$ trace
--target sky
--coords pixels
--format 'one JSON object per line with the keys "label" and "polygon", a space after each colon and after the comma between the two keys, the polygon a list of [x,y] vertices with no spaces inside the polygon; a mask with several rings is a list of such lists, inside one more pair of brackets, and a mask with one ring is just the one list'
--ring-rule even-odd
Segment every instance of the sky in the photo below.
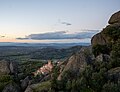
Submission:
{"label": "sky", "polygon": [[70,42],[68,43],[75,42],[90,42],[91,37],[95,34],[103,29],[109,23],[107,23],[111,15],[116,12],[120,10],[120,0],[0,0],[0,42],[39,42],[44,43],[61,42],[65,42],[63,43]]}

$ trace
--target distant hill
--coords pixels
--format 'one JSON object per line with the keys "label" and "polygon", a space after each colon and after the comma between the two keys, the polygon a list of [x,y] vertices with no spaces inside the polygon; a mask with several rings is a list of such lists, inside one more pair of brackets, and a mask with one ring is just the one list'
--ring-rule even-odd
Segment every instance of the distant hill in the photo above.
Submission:
{"label": "distant hill", "polygon": [[55,59],[60,59],[68,57],[74,53],[80,50],[82,46],[75,46],[71,47],[63,46],[59,47],[53,46],[54,47],[50,46],[43,47],[39,46],[0,46],[0,53],[1,51],[0,55],[0,59],[12,59],[21,61],[19,60],[23,59],[21,60],[26,59],[24,60],[29,59],[38,59],[42,60]]}
{"label": "distant hill", "polygon": [[52,47],[50,46],[55,47],[60,47],[58,48],[64,47],[68,47],[80,45],[81,46],[87,46],[91,44],[89,43],[25,43],[11,42],[0,42],[0,46],[35,46],[48,47]]}

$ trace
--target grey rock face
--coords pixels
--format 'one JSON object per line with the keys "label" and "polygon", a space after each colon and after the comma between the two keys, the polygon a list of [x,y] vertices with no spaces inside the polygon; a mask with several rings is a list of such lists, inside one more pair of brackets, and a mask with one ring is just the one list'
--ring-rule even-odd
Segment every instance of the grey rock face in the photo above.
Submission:
{"label": "grey rock face", "polygon": [[11,73],[16,74],[18,71],[18,66],[16,62],[10,62],[10,65],[9,65]]}
{"label": "grey rock face", "polygon": [[91,40],[91,43],[93,46],[98,44],[101,45],[105,45],[106,43],[106,39],[100,34],[102,33],[97,33],[99,34],[94,35]]}
{"label": "grey rock face", "polygon": [[17,72],[18,66],[17,68],[17,63],[15,62],[11,62],[3,60],[1,61],[0,62],[0,74],[11,74],[9,73],[14,74],[18,73]]}
{"label": "grey rock face", "polygon": [[120,11],[117,12],[111,16],[111,17],[108,23],[111,25],[106,26],[101,32],[97,34],[92,37],[91,42],[92,46],[94,46],[98,44],[101,45],[105,45],[111,42],[110,41],[109,38],[110,40],[109,36],[106,35],[106,31],[107,31],[111,28],[120,29]]}
{"label": "grey rock face", "polygon": [[119,23],[120,23],[120,11],[117,12],[111,16],[111,17],[108,23],[110,24]]}
{"label": "grey rock face", "polygon": [[17,84],[13,83],[8,84],[5,88],[4,88],[2,92],[21,92],[20,89],[20,88]]}
{"label": "grey rock face", "polygon": [[26,92],[34,92],[32,88],[31,87],[27,87],[25,91]]}
{"label": "grey rock face", "polygon": [[5,74],[9,74],[10,73],[9,62],[2,60],[4,61],[0,61],[0,75]]}
{"label": "grey rock face", "polygon": [[24,91],[27,87],[30,80],[28,75],[21,83],[21,87]]}
{"label": "grey rock face", "polygon": [[72,71],[74,73],[81,73],[79,72],[83,71],[87,64],[88,63],[92,62],[92,56],[90,55],[91,51],[90,49],[86,47],[87,48],[82,48],[80,52],[75,54],[76,55],[71,56],[68,60],[68,62],[64,68],[63,70],[58,77],[58,80],[61,80],[62,77],[66,71]]}
{"label": "grey rock face", "polygon": [[109,79],[115,81],[120,81],[120,67],[115,67],[117,68],[113,68],[109,70],[107,74],[108,78]]}
{"label": "grey rock face", "polygon": [[96,61],[103,62],[109,62],[110,60],[110,56],[106,54],[101,54],[96,57]]}

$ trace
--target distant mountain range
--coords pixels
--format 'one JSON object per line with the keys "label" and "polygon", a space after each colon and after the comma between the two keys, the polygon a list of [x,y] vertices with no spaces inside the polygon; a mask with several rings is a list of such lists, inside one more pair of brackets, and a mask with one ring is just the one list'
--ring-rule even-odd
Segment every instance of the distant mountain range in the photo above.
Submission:
{"label": "distant mountain range", "polygon": [[77,45],[82,46],[88,46],[91,44],[89,43],[25,43],[11,42],[0,42],[0,46],[35,46],[48,47],[62,47],[60,46],[64,47],[62,46],[66,47],[77,46]]}

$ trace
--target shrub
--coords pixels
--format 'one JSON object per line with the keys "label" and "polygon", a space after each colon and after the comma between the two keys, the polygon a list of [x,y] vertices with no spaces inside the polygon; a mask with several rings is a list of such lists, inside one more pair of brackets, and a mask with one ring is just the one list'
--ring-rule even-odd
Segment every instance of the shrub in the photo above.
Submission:
{"label": "shrub", "polygon": [[103,86],[103,88],[102,92],[120,92],[120,83],[116,84],[109,82],[107,83]]}
{"label": "shrub", "polygon": [[115,42],[116,41],[120,38],[120,30],[119,26],[108,26],[104,29],[105,31],[104,32],[109,38],[110,36],[110,40]]}
{"label": "shrub", "polygon": [[119,68],[120,64],[120,40],[118,40],[112,47],[111,55],[112,61],[111,59],[110,66],[113,67],[117,67],[118,66]]}
{"label": "shrub", "polygon": [[100,45],[98,44],[92,47],[93,54],[95,55],[95,57],[99,55],[100,54],[109,54],[111,50],[110,46],[106,45]]}
{"label": "shrub", "polygon": [[12,79],[10,75],[1,75],[0,78],[0,92],[2,92],[2,91],[5,86],[6,85],[11,82],[12,82]]}
{"label": "shrub", "polygon": [[48,92],[49,88],[50,90],[51,85],[50,81],[45,81],[47,82],[43,82],[37,85],[34,89],[35,92]]}
{"label": "shrub", "polygon": [[1,75],[0,78],[0,82],[7,82],[13,79],[11,77],[10,75]]}

